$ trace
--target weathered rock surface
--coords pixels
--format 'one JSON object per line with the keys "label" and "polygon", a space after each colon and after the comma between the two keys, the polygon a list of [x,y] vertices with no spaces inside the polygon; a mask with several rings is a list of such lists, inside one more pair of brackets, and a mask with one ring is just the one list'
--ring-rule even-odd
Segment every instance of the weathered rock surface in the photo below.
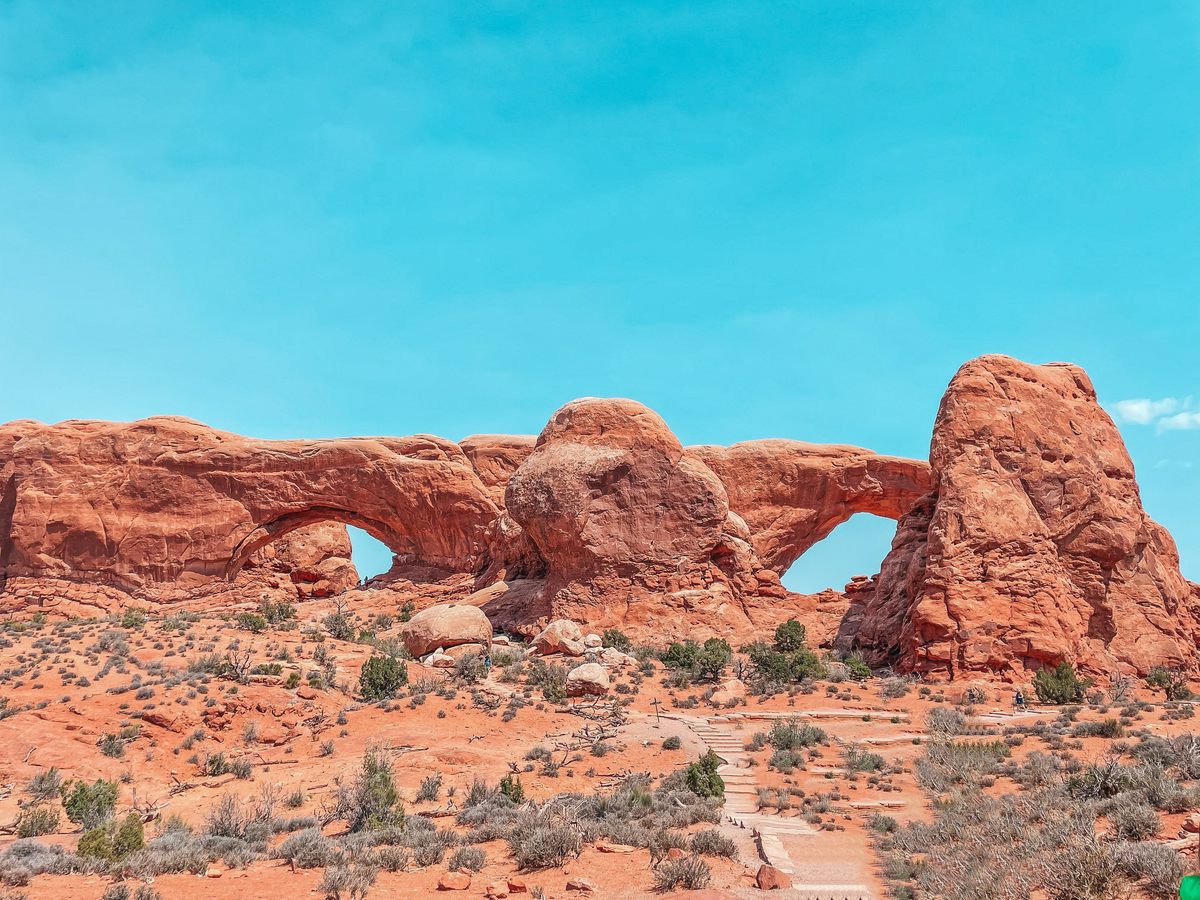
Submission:
{"label": "weathered rock surface", "polygon": [[455,443],[429,436],[311,441],[259,441],[219,431],[180,417],[158,417],[131,423],[72,421],[50,426],[24,420],[0,427],[0,572],[8,576],[52,576],[111,584],[128,589],[163,583],[185,588],[234,575],[256,551],[296,528],[332,519],[362,527],[390,546],[402,562],[454,571],[473,571],[483,561],[497,509],[464,453]]}
{"label": "weathered rock surface", "polygon": [[584,637],[578,625],[569,620],[555,620],[531,640],[530,646],[533,651],[543,655],[559,653],[572,656],[582,656],[585,652]]}
{"label": "weathered rock surface", "polygon": [[610,685],[609,676],[603,665],[594,662],[590,662],[579,665],[568,672],[566,683],[566,692],[568,697],[593,696],[599,696],[607,693]]}
{"label": "weathered rock surface", "polygon": [[862,648],[874,662],[888,662],[902,669],[950,674],[989,672],[1011,676],[1066,660],[1094,673],[1145,672],[1155,665],[1195,666],[1200,592],[1180,574],[1177,551],[1169,534],[1144,513],[1130,458],[1116,427],[1098,403],[1093,386],[1082,368],[1066,364],[1032,365],[1002,356],[985,356],[965,364],[953,378],[940,406],[930,448],[934,489],[901,518],[895,540],[875,584],[857,593],[839,639],[840,646]]}
{"label": "weathered rock surface", "polygon": [[416,613],[401,629],[401,637],[409,653],[416,658],[440,648],[444,650],[460,645],[489,646],[492,635],[492,626],[486,615],[476,606],[461,604],[435,605]]}
{"label": "weathered rock surface", "polygon": [[879,455],[862,448],[773,439],[744,442],[725,447],[707,445],[690,447],[686,451],[702,460],[724,483],[730,508],[746,523],[754,549],[762,563],[781,575],[807,550],[856,513],[869,513],[897,520],[932,488],[929,465],[922,461]]}
{"label": "weathered rock surface", "polygon": [[246,565],[247,570],[263,574],[271,573],[285,576],[294,584],[300,597],[329,596],[348,590],[358,584],[359,576],[352,560],[352,547],[346,527],[339,522],[327,521],[299,528],[268,544],[252,555]]}

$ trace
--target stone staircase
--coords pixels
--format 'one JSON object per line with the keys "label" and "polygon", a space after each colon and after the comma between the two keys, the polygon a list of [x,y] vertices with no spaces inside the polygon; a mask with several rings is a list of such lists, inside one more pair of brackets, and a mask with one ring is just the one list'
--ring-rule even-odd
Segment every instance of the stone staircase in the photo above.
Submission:
{"label": "stone staircase", "polygon": [[862,884],[805,884],[800,871],[783,842],[784,837],[817,837],[819,831],[799,817],[788,817],[760,812],[758,804],[758,783],[754,770],[745,765],[747,755],[742,738],[732,731],[737,721],[734,716],[702,718],[673,714],[669,716],[683,722],[723,761],[717,770],[725,785],[724,813],[728,825],[751,830],[762,861],[793,878],[793,887],[786,896],[804,898],[808,900],[871,900],[870,890]]}

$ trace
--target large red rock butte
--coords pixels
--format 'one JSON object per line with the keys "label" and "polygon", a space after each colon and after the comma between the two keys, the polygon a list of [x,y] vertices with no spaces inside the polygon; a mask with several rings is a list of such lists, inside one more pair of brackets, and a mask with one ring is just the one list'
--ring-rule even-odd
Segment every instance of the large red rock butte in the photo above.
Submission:
{"label": "large red rock butte", "polygon": [[889,663],[903,670],[942,674],[991,673],[1013,678],[1065,660],[1093,673],[1145,672],[1157,665],[1193,667],[1200,633],[1200,588],[1182,578],[1176,547],[1167,531],[1148,517],[1141,504],[1133,466],[1116,426],[1098,403],[1095,390],[1083,369],[1069,364],[1030,365],[1005,356],[986,356],[965,364],[949,384],[936,419],[930,450],[934,489],[901,518],[893,545],[874,584],[857,592],[837,642],[843,650],[861,649],[873,663]]}
{"label": "large red rock butte", "polygon": [[[234,606],[258,602],[265,593],[290,599],[389,590],[398,604],[470,603],[482,609],[496,626],[535,634],[551,620],[570,618],[594,631],[615,625],[646,641],[719,634],[734,642],[763,636],[790,615],[806,622],[811,638],[901,669],[950,676],[987,672],[1007,677],[1067,658],[1090,670],[1145,671],[1154,664],[1191,665],[1200,628],[1198,589],[1182,578],[1173,542],[1142,510],[1129,456],[1082,370],[1066,365],[1033,366],[1003,357],[985,357],[965,365],[951,383],[936,421],[929,463],[880,455],[855,447],[760,439],[732,445],[684,447],[657,413],[629,399],[582,399],[558,409],[539,436],[476,435],[457,443],[432,436],[267,442],[218,431],[190,420],[164,416],[131,423],[19,421],[0,426],[0,612],[13,613],[30,606],[76,615],[174,603]],[[787,591],[779,578],[801,554],[859,511],[898,519],[897,537],[878,577],[809,597]],[[392,548],[392,571],[360,585],[344,525],[360,526]]]}

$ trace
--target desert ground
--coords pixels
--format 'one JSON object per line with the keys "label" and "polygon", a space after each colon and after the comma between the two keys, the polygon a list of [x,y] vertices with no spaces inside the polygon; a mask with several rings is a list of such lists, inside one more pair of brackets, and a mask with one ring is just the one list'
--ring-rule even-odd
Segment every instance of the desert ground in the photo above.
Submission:
{"label": "desert ground", "polygon": [[[539,654],[499,636],[489,659],[467,655],[440,669],[406,658],[401,635],[408,612],[371,604],[369,590],[353,611],[331,599],[225,612],[128,613],[89,620],[24,616],[3,623],[0,727],[0,873],[6,898],[207,897],[505,895],[635,897],[692,889],[707,897],[779,897],[1171,896],[1193,853],[1200,822],[1200,740],[1194,738],[1191,706],[1183,679],[1080,685],[1080,702],[1040,703],[1032,686],[923,682],[780,644],[813,666],[797,678],[766,672],[789,653],[764,646],[705,656],[706,646],[626,646],[617,631],[605,634],[609,687],[587,696],[566,697],[565,674],[587,660],[558,653]],[[375,684],[362,677],[371,659],[395,660],[404,683]],[[1017,687],[1029,698],[1029,709],[1013,707]]]}

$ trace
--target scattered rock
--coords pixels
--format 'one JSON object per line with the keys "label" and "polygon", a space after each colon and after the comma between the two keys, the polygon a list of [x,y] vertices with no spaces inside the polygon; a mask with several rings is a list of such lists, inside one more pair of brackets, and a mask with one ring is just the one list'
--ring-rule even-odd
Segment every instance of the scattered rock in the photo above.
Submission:
{"label": "scattered rock", "polygon": [[785,873],[770,865],[764,864],[759,867],[755,877],[755,886],[761,890],[785,890],[791,888],[793,882]]}
{"label": "scattered rock", "polygon": [[595,891],[595,886],[590,880],[580,877],[573,877],[567,881],[565,886],[567,891],[574,891],[590,893]]}
{"label": "scattered rock", "polygon": [[573,656],[582,656],[585,652],[582,633],[578,625],[571,621],[561,619],[552,622],[531,641],[531,650],[544,655],[558,653]]}
{"label": "scattered rock", "polygon": [[469,890],[471,883],[471,877],[465,873],[460,871],[446,872],[440,877],[437,887],[438,891],[465,890]]}
{"label": "scattered rock", "polygon": [[592,649],[598,649],[602,647],[603,641],[600,635],[592,633],[585,636],[584,641],[585,648]]}
{"label": "scattered rock", "polygon": [[600,696],[607,693],[610,685],[608,673],[603,666],[597,663],[585,663],[574,668],[568,673],[566,681],[566,695],[572,697],[587,696]]}

